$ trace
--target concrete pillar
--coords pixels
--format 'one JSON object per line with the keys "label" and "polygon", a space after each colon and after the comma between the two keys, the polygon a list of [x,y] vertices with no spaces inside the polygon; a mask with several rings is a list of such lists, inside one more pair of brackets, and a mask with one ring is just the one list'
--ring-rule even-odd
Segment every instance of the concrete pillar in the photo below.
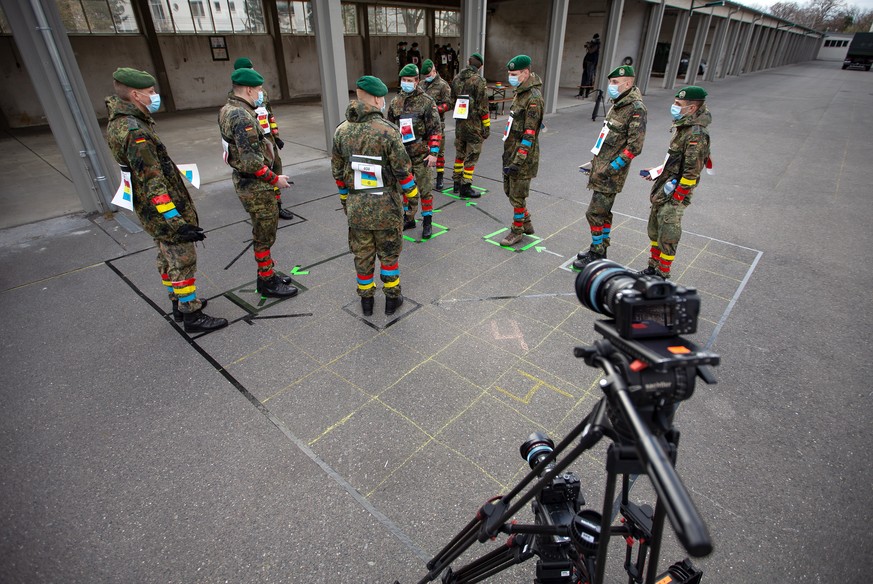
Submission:
{"label": "concrete pillar", "polygon": [[783,66],[785,63],[786,52],[789,34],[785,29],[784,31],[780,31],[779,40],[772,64],[774,67]]}
{"label": "concrete pillar", "polygon": [[679,66],[691,15],[690,11],[681,11],[678,15],[675,26],[671,43],[669,56],[664,78],[663,87],[667,89],[672,89],[675,85],[675,80],[678,73]]}
{"label": "concrete pillar", "polygon": [[696,31],[685,79],[686,85],[694,85],[698,76],[699,67],[705,47],[712,18],[712,11],[708,14],[702,15],[698,18],[698,25]]}
{"label": "concrete pillar", "polygon": [[778,29],[774,29],[771,37],[769,49],[767,53],[764,68],[773,68],[776,56],[782,40],[782,31]]}
{"label": "concrete pillar", "polygon": [[740,48],[741,32],[744,26],[741,13],[740,20],[730,21],[725,57],[721,68],[718,73],[719,79],[722,79],[731,73],[735,61]]}
{"label": "concrete pillar", "polygon": [[288,99],[290,95],[288,87],[288,79],[283,47],[282,34],[278,16],[278,10],[276,2],[267,2],[265,5],[266,20],[267,30],[271,38],[278,72],[280,92],[282,99]]}
{"label": "concrete pillar", "polygon": [[482,54],[483,58],[487,58],[485,51],[485,25],[487,6],[487,0],[461,0],[462,33],[462,49],[458,56],[461,70],[465,67],[469,56],[476,52]]}
{"label": "concrete pillar", "polygon": [[544,73],[544,90],[545,112],[554,114],[557,110],[560,76],[566,27],[569,0],[552,0],[550,29],[546,67]]}
{"label": "concrete pillar", "polygon": [[345,54],[344,33],[340,3],[330,0],[312,0],[313,16],[313,23],[319,66],[326,150],[330,152],[336,127],[345,119],[344,113],[349,101],[349,92]]}
{"label": "concrete pillar", "polygon": [[642,94],[646,94],[651,76],[654,56],[662,24],[665,7],[665,0],[661,0],[660,4],[657,5],[651,4],[646,37],[644,43],[643,53],[637,71],[636,84]]}
{"label": "concrete pillar", "polygon": [[149,6],[148,0],[132,0],[132,7],[141,31],[146,41],[151,59],[155,69],[154,75],[158,82],[163,106],[166,111],[171,112],[176,110],[173,94],[159,41]]}
{"label": "concrete pillar", "polygon": [[762,25],[753,24],[751,38],[746,54],[741,66],[743,73],[749,73],[753,71],[752,67],[760,37],[762,32]]}
{"label": "concrete pillar", "polygon": [[724,53],[727,35],[730,22],[730,15],[726,18],[719,18],[716,27],[715,37],[708,56],[707,65],[707,71],[705,77],[706,82],[715,80],[718,70],[725,59]]}
{"label": "concrete pillar", "polygon": [[370,36],[369,12],[367,6],[363,4],[357,4],[356,8],[359,22],[361,23],[361,29],[360,33],[362,38],[363,65],[364,75],[373,75],[372,56],[372,50]]}
{"label": "concrete pillar", "polygon": [[[624,0],[610,0],[607,26],[602,45],[600,58],[598,66],[597,87],[605,93],[608,82],[607,74],[619,64],[616,60],[617,49],[620,31],[621,20],[624,4]],[[605,74],[599,74],[600,70]]]}
{"label": "concrete pillar", "polygon": [[[87,212],[107,212],[113,208],[110,203],[120,182],[120,171],[104,140],[67,35],[62,23],[55,0],[0,0],[0,4],[9,24],[18,50],[46,116],[55,140],[70,174],[83,208]],[[107,77],[106,86],[111,90],[113,81]]]}
{"label": "concrete pillar", "polygon": [[769,45],[773,29],[766,25],[762,30],[757,47],[756,48],[755,57],[752,70],[757,71],[763,69],[764,61]]}

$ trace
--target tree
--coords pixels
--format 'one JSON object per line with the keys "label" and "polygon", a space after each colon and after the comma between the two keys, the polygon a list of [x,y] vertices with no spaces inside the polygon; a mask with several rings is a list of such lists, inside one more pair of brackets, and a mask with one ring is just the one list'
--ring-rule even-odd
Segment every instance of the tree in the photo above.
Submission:
{"label": "tree", "polygon": [[417,34],[419,25],[419,23],[423,20],[425,13],[425,9],[414,9],[404,8],[401,13],[405,26],[405,32],[412,35]]}

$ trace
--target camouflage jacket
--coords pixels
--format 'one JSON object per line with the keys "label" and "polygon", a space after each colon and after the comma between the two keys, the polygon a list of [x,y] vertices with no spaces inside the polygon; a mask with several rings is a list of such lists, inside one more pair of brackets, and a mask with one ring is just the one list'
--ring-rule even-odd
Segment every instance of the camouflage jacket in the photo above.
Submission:
{"label": "camouflage jacket", "polygon": [[108,144],[118,164],[130,169],[133,207],[145,231],[155,239],[163,242],[176,243],[176,233],[181,226],[187,223],[198,225],[198,218],[194,205],[176,165],[170,158],[164,145],[155,132],[154,121],[149,114],[141,111],[133,104],[122,100],[114,95],[105,99],[109,120],[107,130]]}
{"label": "camouflage jacket", "polygon": [[621,193],[630,168],[630,161],[642,152],[646,132],[647,112],[639,90],[634,86],[618,98],[607,114],[604,124],[604,129],[608,128],[609,132],[605,138],[598,154],[594,156],[587,188],[608,193]]}
{"label": "camouflage jacket", "polygon": [[341,202],[346,210],[349,228],[375,230],[399,228],[402,222],[403,208],[401,191],[409,197],[417,196],[411,161],[401,140],[399,129],[393,124],[384,119],[379,109],[356,100],[350,103],[346,111],[346,120],[337,127],[332,146],[331,169],[339,191]]}
{"label": "camouflage jacket", "polygon": [[[255,116],[262,131],[275,145],[275,138],[277,138],[279,133],[278,126],[271,107],[269,97],[265,89],[263,91],[263,102],[261,106],[254,108]],[[227,95],[228,100],[234,96],[232,89]]]}
{"label": "camouflage jacket", "polygon": [[539,159],[539,137],[544,111],[544,101],[542,95],[542,81],[536,74],[531,73],[530,77],[516,89],[505,131],[503,162],[504,166],[515,165],[519,168],[516,177],[524,179],[534,178],[537,174]]}
{"label": "camouflage jacket", "polygon": [[466,96],[470,99],[468,115],[467,119],[456,119],[456,136],[460,139],[467,142],[480,142],[489,137],[490,133],[490,118],[488,106],[487,88],[484,80],[474,67],[470,66],[461,71],[453,80],[451,84],[451,105],[453,109],[459,97]]}
{"label": "camouflage jacket", "polygon": [[444,133],[445,125],[445,113],[450,110],[452,106],[451,87],[437,72],[433,81],[428,82],[423,78],[420,82],[420,86],[436,103],[441,122],[441,128]]}
{"label": "camouflage jacket", "polygon": [[251,192],[272,191],[279,177],[271,170],[275,157],[275,146],[272,140],[265,135],[259,126],[253,106],[243,99],[236,96],[230,96],[220,111],[218,121],[225,150],[226,161],[233,169],[233,181],[237,192]]}
{"label": "camouflage jacket", "polygon": [[[438,109],[435,101],[418,85],[410,95],[401,92],[393,98],[387,112],[388,121],[398,126],[407,152],[414,165],[419,164],[430,154],[437,154],[441,139],[441,125]],[[408,119],[412,125],[412,135],[404,133]]]}
{"label": "camouflage jacket", "polygon": [[693,115],[684,117],[673,123],[671,139],[663,172],[654,182],[651,192],[651,199],[654,204],[662,204],[668,201],[668,195],[664,193],[663,186],[667,182],[676,178],[677,184],[671,198],[675,204],[681,203],[687,206],[691,203],[692,194],[699,181],[710,155],[710,138],[708,128],[713,117],[705,105]]}

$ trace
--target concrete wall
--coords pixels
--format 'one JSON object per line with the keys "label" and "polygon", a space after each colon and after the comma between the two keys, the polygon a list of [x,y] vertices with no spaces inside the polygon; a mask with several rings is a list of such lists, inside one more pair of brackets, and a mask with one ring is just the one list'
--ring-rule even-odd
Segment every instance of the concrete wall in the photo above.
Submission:
{"label": "concrete wall", "polygon": [[615,63],[600,63],[600,70],[607,73],[616,67],[622,64],[625,57],[630,57],[634,66],[639,66],[643,47],[643,35],[647,22],[648,9],[646,3],[632,0],[625,0],[618,45],[615,56]]}
{"label": "concrete wall", "polygon": [[[486,21],[485,76],[490,82],[497,81],[506,82],[507,74],[506,63],[518,54],[526,54],[531,57],[532,62],[531,69],[542,76],[546,64],[550,11],[550,2],[530,2],[526,0],[513,0],[490,5]],[[468,56],[465,52],[461,61],[464,65]]]}
{"label": "concrete wall", "polygon": [[30,78],[19,57],[17,48],[12,36],[0,36],[0,108],[10,127],[19,127],[46,124],[47,121],[37,95],[31,83]]}
{"label": "concrete wall", "polygon": [[[582,64],[586,51],[584,45],[596,34],[603,36],[607,18],[608,4],[605,0],[593,0],[589,1],[573,0],[568,7],[568,15],[563,52],[563,61],[561,71],[560,86],[567,87],[574,87],[579,85],[582,75]],[[595,12],[595,16],[588,15]]]}

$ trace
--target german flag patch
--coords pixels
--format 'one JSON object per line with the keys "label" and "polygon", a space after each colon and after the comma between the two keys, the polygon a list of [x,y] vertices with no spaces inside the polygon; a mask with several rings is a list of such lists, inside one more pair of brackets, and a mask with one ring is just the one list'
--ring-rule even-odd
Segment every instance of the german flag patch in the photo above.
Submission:
{"label": "german flag patch", "polygon": [[137,138],[135,141],[135,143],[139,144],[144,142],[147,140],[144,138]]}
{"label": "german flag patch", "polygon": [[245,128],[245,132],[248,132],[252,130],[253,128],[253,126],[248,126],[246,127]]}

